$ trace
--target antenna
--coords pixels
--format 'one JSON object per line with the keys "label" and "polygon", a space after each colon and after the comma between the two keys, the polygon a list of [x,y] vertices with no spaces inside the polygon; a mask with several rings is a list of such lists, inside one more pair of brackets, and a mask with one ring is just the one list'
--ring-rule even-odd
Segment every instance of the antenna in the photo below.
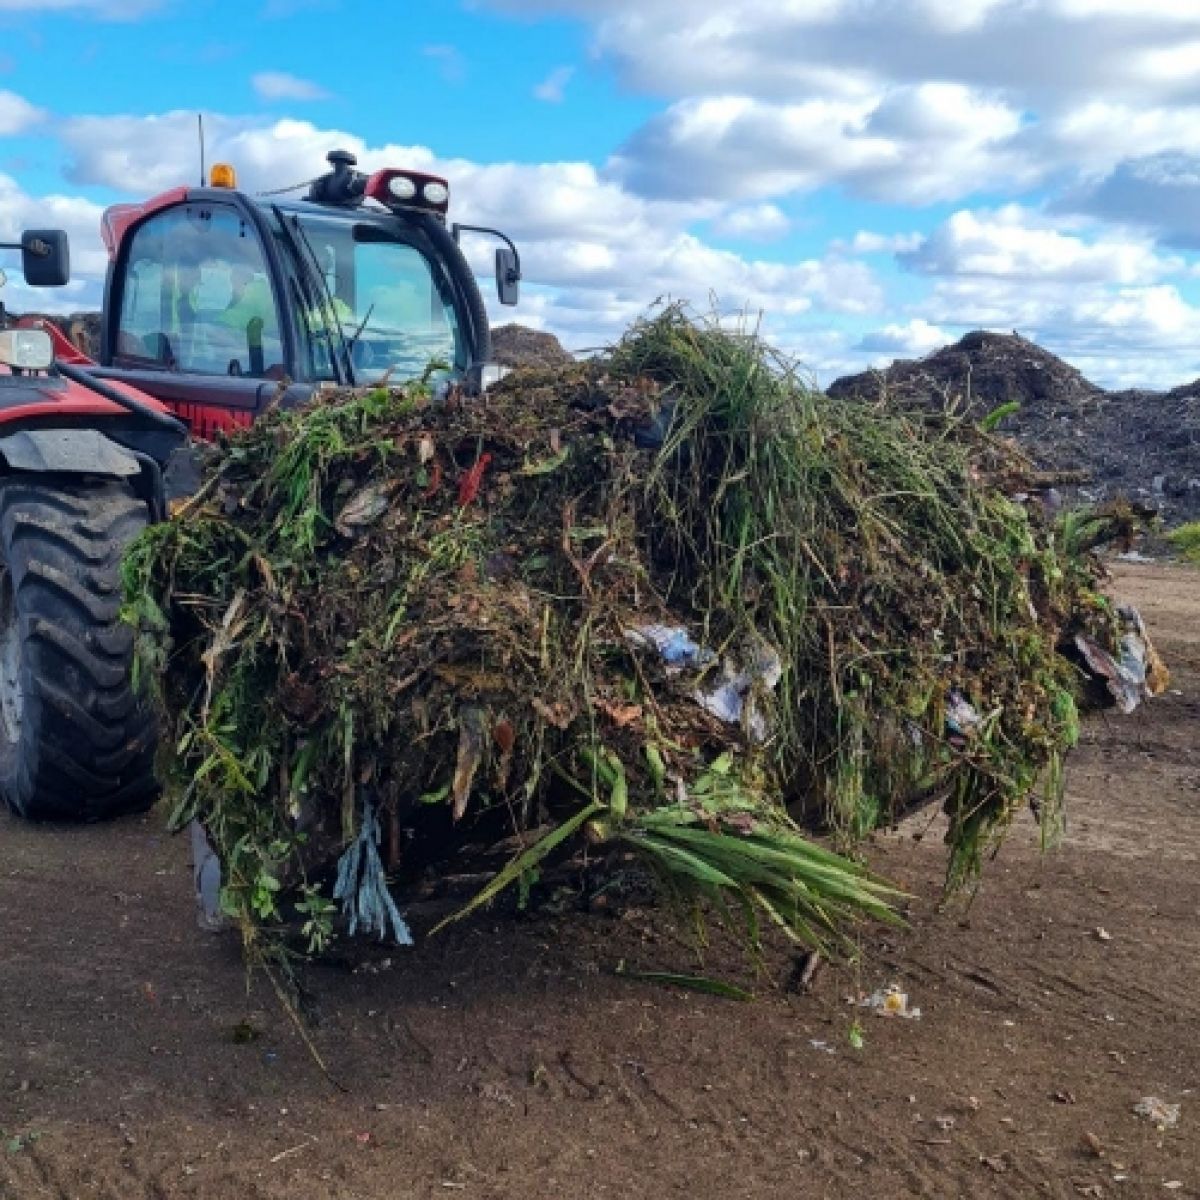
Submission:
{"label": "antenna", "polygon": [[201,187],[207,187],[207,175],[205,157],[205,140],[204,135],[203,116],[201,112],[197,114],[200,160],[200,172],[201,176],[200,183]]}

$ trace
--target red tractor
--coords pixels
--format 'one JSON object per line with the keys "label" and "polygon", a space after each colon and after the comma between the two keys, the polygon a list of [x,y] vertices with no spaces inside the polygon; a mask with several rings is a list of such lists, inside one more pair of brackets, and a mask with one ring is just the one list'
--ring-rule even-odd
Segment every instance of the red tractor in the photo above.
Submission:
{"label": "red tractor", "polygon": [[[132,633],[121,621],[120,563],[127,545],[148,522],[165,519],[168,495],[189,489],[188,439],[249,424],[271,406],[303,404],[321,385],[358,386],[421,376],[433,367],[433,385],[482,390],[491,375],[489,322],[475,278],[458,244],[462,231],[497,236],[496,283],[501,303],[517,301],[521,265],[512,241],[494,229],[447,224],[447,181],[409,170],[356,171],[354,156],[337,150],[327,157],[332,170],[311,183],[303,200],[256,197],[238,189],[232,168],[217,165],[207,186],[173,189],[142,204],[114,206],[104,214],[102,234],[110,256],[98,363],[87,357],[47,321],[27,318],[0,334],[0,797],[19,815],[32,819],[98,820],[147,808],[155,799],[155,727],[150,707],[132,683]],[[27,282],[36,286],[62,284],[68,277],[66,238],[59,232],[30,232],[20,240]]]}

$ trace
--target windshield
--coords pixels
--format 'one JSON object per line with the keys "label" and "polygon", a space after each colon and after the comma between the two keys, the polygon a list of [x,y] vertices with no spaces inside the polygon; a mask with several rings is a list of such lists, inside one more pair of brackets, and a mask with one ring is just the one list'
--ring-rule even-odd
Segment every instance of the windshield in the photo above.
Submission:
{"label": "windshield", "polygon": [[[328,304],[322,296],[325,320],[335,319],[350,349],[357,383],[376,382],[389,372],[397,380],[419,377],[434,363],[444,371],[462,367],[461,341],[452,293],[443,272],[422,249],[423,238],[415,234],[409,237],[382,225],[308,214],[299,217],[300,228],[315,258],[328,292]],[[324,337],[321,313],[305,313],[314,376],[334,378],[328,338]]]}

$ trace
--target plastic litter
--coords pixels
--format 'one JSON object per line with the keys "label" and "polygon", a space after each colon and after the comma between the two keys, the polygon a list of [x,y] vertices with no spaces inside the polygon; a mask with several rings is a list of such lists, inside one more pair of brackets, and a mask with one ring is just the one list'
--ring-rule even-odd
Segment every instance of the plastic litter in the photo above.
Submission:
{"label": "plastic litter", "polygon": [[[761,640],[743,648],[739,653],[722,660],[713,685],[699,688],[692,693],[692,698],[706,710],[726,724],[742,724],[756,741],[764,741],[769,731],[758,697],[774,689],[782,677],[782,661],[777,650],[766,642]],[[683,627],[648,624],[627,629],[624,636],[633,646],[655,649],[669,669],[701,669],[717,662],[716,653],[698,644]]]}
{"label": "plastic litter", "polygon": [[397,945],[413,945],[411,932],[388,891],[384,869],[377,847],[381,837],[381,828],[372,803],[367,799],[364,806],[359,833],[340,858],[333,896],[342,903],[349,916],[349,932],[351,936],[360,930],[364,933],[378,933],[381,941],[390,933]]}
{"label": "plastic litter", "polygon": [[371,485],[361,489],[352,496],[342,508],[335,519],[335,528],[344,536],[350,537],[372,524],[388,511],[390,504],[387,488],[377,485]]}
{"label": "plastic litter", "polygon": [[961,691],[953,688],[947,697],[945,721],[947,729],[952,738],[965,740],[973,736],[982,721],[980,714],[967,700]]}
{"label": "plastic litter", "polygon": [[1179,1122],[1181,1105],[1177,1104],[1170,1104],[1155,1096],[1145,1096],[1135,1104],[1133,1110],[1135,1114],[1150,1122],[1161,1130],[1173,1129]]}
{"label": "plastic litter", "polygon": [[721,681],[715,688],[694,692],[693,697],[700,705],[719,719],[731,724],[742,723],[756,741],[765,741],[768,734],[768,722],[760,706],[760,697],[774,689],[782,678],[782,664],[778,652],[767,643],[761,642],[746,650],[740,660],[724,660],[721,667]]}
{"label": "plastic litter", "polygon": [[701,667],[716,661],[716,655],[693,640],[684,627],[673,627],[656,624],[649,624],[625,630],[626,639],[635,646],[654,649],[669,667]]}
{"label": "plastic litter", "polygon": [[1075,644],[1088,667],[1095,675],[1103,679],[1119,710],[1126,715],[1133,712],[1143,700],[1162,694],[1169,682],[1169,673],[1152,645],[1139,612],[1131,606],[1122,606],[1118,610],[1123,629],[1120,641],[1120,655],[1118,659],[1098,645],[1093,639],[1082,634],[1076,636]]}
{"label": "plastic litter", "polygon": [[857,1000],[858,1006],[872,1009],[875,1015],[883,1017],[897,1017],[903,1019],[915,1020],[921,1018],[921,1008],[909,1006],[909,996],[896,984],[891,984],[886,988],[880,989],[870,995]]}
{"label": "plastic litter", "polygon": [[1139,611],[1131,605],[1122,605],[1117,609],[1124,628],[1121,640],[1121,664],[1123,669],[1139,680],[1147,697],[1159,696],[1169,685],[1169,672],[1154,648]]}
{"label": "plastic litter", "polygon": [[202,825],[196,819],[189,824],[198,925],[204,930],[214,932],[224,929],[225,919],[220,906],[221,874],[220,860],[212,848]]}

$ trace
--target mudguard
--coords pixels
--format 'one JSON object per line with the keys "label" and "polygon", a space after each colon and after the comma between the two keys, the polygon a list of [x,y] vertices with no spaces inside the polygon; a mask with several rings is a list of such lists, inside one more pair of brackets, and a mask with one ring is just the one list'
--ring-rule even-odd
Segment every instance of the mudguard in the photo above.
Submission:
{"label": "mudguard", "polygon": [[143,469],[137,457],[98,431],[90,429],[23,430],[0,438],[0,457],[10,470],[24,472],[80,474],[118,478],[128,478],[141,474]]}

